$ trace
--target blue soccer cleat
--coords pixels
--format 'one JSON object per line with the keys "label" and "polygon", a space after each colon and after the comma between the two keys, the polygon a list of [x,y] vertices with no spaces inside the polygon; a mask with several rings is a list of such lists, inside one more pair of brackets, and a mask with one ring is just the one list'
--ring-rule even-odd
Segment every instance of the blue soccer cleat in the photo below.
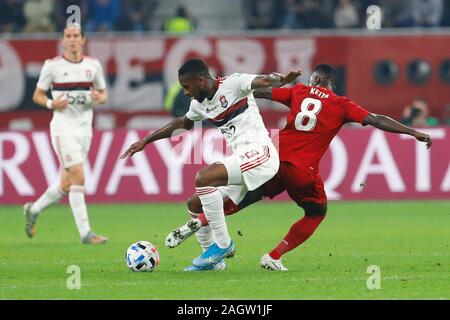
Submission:
{"label": "blue soccer cleat", "polygon": [[184,269],[185,272],[198,271],[222,271],[226,270],[227,266],[225,261],[223,259],[216,264],[217,265],[209,266],[204,268],[200,267],[197,267],[193,265],[185,268]]}
{"label": "blue soccer cleat", "polygon": [[212,245],[198,257],[193,260],[193,266],[203,268],[207,268],[211,266],[214,266],[219,263],[222,259],[226,258],[233,257],[235,253],[235,246],[232,240],[227,248],[221,248],[215,243]]}

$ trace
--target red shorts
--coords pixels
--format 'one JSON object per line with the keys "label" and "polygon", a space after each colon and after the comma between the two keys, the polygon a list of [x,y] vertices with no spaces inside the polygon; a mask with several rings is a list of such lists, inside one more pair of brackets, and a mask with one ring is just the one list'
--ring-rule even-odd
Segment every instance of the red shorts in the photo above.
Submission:
{"label": "red shorts", "polygon": [[292,200],[293,200],[300,206],[306,202],[311,202],[321,204],[326,204],[327,200],[323,182],[318,171],[312,169],[308,166],[302,167],[294,165],[288,162],[281,162],[278,173],[270,180],[264,184],[264,196],[267,197],[272,198],[286,190]]}

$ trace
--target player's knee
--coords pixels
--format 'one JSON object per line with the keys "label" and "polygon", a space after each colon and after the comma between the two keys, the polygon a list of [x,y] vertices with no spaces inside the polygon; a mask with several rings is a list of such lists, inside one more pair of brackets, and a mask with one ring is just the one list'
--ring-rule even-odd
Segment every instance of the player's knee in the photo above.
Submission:
{"label": "player's knee", "polygon": [[326,205],[322,205],[318,207],[317,214],[319,216],[325,217],[327,213],[327,207]]}
{"label": "player's knee", "polygon": [[83,176],[77,175],[79,176],[71,176],[70,179],[70,184],[73,185],[79,185],[83,186],[85,181],[84,176]]}
{"label": "player's knee", "polygon": [[82,166],[75,166],[68,169],[68,170],[70,182],[71,185],[84,185],[85,180],[84,175],[84,171]]}
{"label": "player's knee", "polygon": [[69,193],[71,184],[70,177],[65,175],[61,178],[60,183],[60,189],[65,193]]}
{"label": "player's knee", "polygon": [[307,204],[302,204],[302,206],[305,212],[305,215],[312,217],[325,217],[327,212],[327,204],[309,203]]}
{"label": "player's knee", "polygon": [[187,202],[187,206],[189,211],[195,213],[201,213],[202,211],[202,206],[199,197],[196,195],[194,195],[188,199]]}
{"label": "player's knee", "polygon": [[69,193],[71,184],[70,185],[70,181],[63,181],[65,182],[61,183],[60,187],[61,191],[62,191],[67,194]]}
{"label": "player's knee", "polygon": [[202,169],[196,174],[195,182],[196,180],[196,187],[204,187],[209,186],[211,185],[211,181],[210,176],[207,171],[208,170]]}

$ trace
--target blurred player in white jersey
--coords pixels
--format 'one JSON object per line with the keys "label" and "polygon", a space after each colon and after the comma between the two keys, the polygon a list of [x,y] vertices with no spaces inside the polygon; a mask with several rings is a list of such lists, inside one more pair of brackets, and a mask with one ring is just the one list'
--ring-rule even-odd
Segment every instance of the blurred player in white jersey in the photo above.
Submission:
{"label": "blurred player in white jersey", "polygon": [[[60,181],[49,187],[35,202],[24,204],[24,212],[26,219],[25,233],[31,238],[35,235],[36,230],[35,226],[39,213],[44,209],[57,202],[63,197],[68,195],[70,204],[80,236],[81,242],[85,244],[98,244],[107,242],[107,238],[95,234],[90,227],[84,193],[84,172],[83,163],[86,161],[92,138],[92,131],[93,107],[97,104],[101,104],[107,102],[107,90],[102,67],[98,60],[83,55],[83,47],[86,40],[83,31],[78,23],[67,26],[63,31],[62,42],[64,49],[64,54],[45,61],[33,97],[34,102],[53,111],[53,117],[50,124],[50,130],[53,148],[60,162]],[[48,99],[46,93],[50,88],[53,99]]]}
{"label": "blurred player in white jersey", "polygon": [[121,155],[122,159],[144,149],[147,144],[171,136],[176,129],[191,129],[196,121],[208,119],[220,130],[228,144],[232,149],[233,155],[200,170],[196,177],[196,192],[200,199],[203,209],[212,231],[199,238],[204,251],[200,256],[193,260],[193,265],[184,270],[207,270],[216,269],[225,264],[223,259],[234,255],[235,249],[234,243],[230,237],[224,217],[223,196],[227,196],[238,204],[249,190],[254,190],[269,180],[277,173],[279,166],[279,160],[277,151],[271,140],[260,115],[259,111],[252,93],[254,89],[282,85],[296,79],[301,71],[294,71],[285,76],[278,74],[265,75],[233,74],[224,78],[214,78],[209,72],[208,67],[202,59],[191,59],[183,64],[177,73],[180,83],[184,89],[184,93],[192,98],[189,111],[182,117],[175,119],[166,126],[133,144]]}

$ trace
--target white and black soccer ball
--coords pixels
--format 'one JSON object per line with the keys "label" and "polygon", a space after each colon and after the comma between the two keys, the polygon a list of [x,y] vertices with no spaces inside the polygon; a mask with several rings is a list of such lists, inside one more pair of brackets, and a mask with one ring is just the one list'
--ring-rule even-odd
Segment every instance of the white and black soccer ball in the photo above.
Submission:
{"label": "white and black soccer ball", "polygon": [[157,267],[159,263],[159,254],[157,249],[154,245],[147,241],[138,241],[132,244],[131,244],[126,253],[125,259],[127,265],[129,269],[135,272],[143,272],[156,271]]}

